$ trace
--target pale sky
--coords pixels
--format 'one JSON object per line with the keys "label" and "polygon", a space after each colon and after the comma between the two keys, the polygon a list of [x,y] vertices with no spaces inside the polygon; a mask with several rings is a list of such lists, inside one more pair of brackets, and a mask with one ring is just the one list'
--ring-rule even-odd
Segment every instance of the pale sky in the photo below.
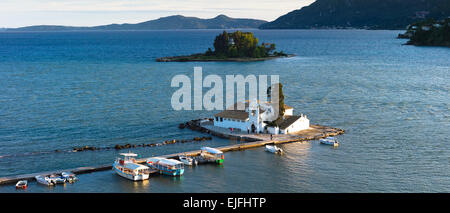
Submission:
{"label": "pale sky", "polygon": [[136,23],[155,19],[166,16],[177,15],[192,16],[202,18],[211,18],[216,16],[222,14],[235,18],[252,18],[272,21],[284,14],[310,4],[316,0],[0,0],[0,28],[9,28],[36,25],[55,25],[78,26],[92,26],[116,23]]}

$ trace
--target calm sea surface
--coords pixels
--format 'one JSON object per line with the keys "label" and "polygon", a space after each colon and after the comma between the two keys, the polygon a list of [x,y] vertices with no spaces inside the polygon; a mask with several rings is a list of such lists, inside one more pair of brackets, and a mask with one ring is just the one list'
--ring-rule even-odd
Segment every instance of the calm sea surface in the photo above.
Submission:
{"label": "calm sea surface", "polygon": [[[149,181],[134,183],[119,177],[110,171],[79,175],[80,181],[75,184],[50,188],[32,182],[27,192],[450,192],[450,52],[450,48],[403,46],[404,40],[394,39],[399,31],[328,30],[253,31],[260,41],[276,43],[278,50],[298,55],[293,58],[247,63],[220,62],[198,63],[156,63],[156,57],[188,54],[205,51],[212,43],[219,30],[184,30],[179,31],[19,33],[0,33],[0,176],[4,176],[111,163],[118,154],[115,150],[55,153],[54,150],[69,150],[76,146],[91,146],[104,147],[127,143],[136,144],[160,142],[169,139],[187,139],[204,134],[176,128],[178,124],[189,120],[212,115],[218,111],[175,111],[171,108],[170,99],[173,92],[179,88],[170,88],[171,78],[178,74],[193,76],[193,66],[203,66],[203,75],[214,74],[222,76],[233,74],[251,75],[278,74],[284,86],[285,103],[294,107],[294,112],[307,114],[311,122],[345,129],[347,133],[339,137],[341,146],[336,149],[321,145],[316,141],[282,145],[287,155],[279,156],[264,152],[262,148],[226,153],[224,166],[203,165],[195,168],[186,168],[185,176],[177,178],[158,176]],[[214,138],[210,141],[131,149],[143,157],[198,149],[202,146],[223,146],[237,142]],[[14,186],[0,186],[0,192],[15,192]]]}

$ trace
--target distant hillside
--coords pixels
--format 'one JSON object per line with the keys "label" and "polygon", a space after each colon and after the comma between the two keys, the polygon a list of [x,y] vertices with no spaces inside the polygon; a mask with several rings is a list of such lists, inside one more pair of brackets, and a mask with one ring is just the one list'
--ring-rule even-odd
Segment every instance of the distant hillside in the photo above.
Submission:
{"label": "distant hillside", "polygon": [[220,15],[211,19],[202,19],[194,17],[187,17],[179,15],[175,15],[135,24],[114,24],[91,27],[79,27],[63,26],[41,25],[17,28],[10,28],[6,31],[68,31],[91,30],[159,30],[182,29],[226,29],[249,28],[258,28],[262,24],[267,22],[263,20],[249,19],[231,18],[224,15]]}
{"label": "distant hillside", "polygon": [[322,28],[353,28],[376,29],[405,29],[408,24],[427,18],[443,19],[450,16],[450,0],[318,0],[310,5],[294,11],[280,17],[274,21],[263,24],[259,27],[262,29],[299,29]]}
{"label": "distant hillside", "polygon": [[444,20],[436,21],[431,19],[409,25],[407,31],[403,34],[399,34],[399,38],[407,38],[411,39],[405,44],[411,45],[424,46],[441,46],[450,47],[450,18]]}

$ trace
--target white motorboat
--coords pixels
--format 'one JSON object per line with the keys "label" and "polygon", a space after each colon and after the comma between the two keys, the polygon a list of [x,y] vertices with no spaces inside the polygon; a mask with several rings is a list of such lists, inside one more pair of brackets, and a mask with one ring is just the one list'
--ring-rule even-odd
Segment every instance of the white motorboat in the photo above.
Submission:
{"label": "white motorboat", "polygon": [[321,139],[319,140],[321,144],[330,145],[331,145],[335,147],[339,145],[339,142],[333,137],[328,137],[324,139]]}
{"label": "white motorboat", "polygon": [[280,148],[274,145],[266,145],[265,147],[265,151],[266,151],[277,154],[282,154],[283,152],[284,151]]}
{"label": "white motorboat", "polygon": [[70,172],[62,172],[61,176],[67,181],[67,182],[72,183],[78,180],[79,179],[75,176],[76,175]]}
{"label": "white motorboat", "polygon": [[59,184],[64,184],[66,181],[66,179],[61,176],[59,176],[55,174],[51,174],[49,177],[54,183]]}
{"label": "white motorboat", "polygon": [[197,160],[191,157],[183,155],[181,155],[180,157],[179,155],[179,160],[185,164],[186,165],[193,166],[191,165],[196,165],[198,164]]}
{"label": "white motorboat", "polygon": [[27,180],[21,180],[17,182],[16,185],[16,189],[27,189]]}
{"label": "white motorboat", "polygon": [[123,158],[117,158],[115,162],[113,164],[113,170],[119,175],[130,180],[136,181],[141,180],[145,180],[149,178],[150,170],[149,172],[149,167],[139,164],[137,164],[135,158],[138,154],[130,153],[121,153],[119,154],[125,157]]}
{"label": "white motorboat", "polygon": [[35,177],[36,181],[41,184],[48,185],[46,186],[51,186],[55,185],[55,182],[51,179],[48,177],[40,175],[36,176]]}

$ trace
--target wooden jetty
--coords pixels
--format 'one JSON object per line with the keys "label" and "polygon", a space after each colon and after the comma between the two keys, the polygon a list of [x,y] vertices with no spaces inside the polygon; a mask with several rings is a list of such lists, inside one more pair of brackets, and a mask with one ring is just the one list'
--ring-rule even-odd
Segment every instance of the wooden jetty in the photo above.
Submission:
{"label": "wooden jetty", "polygon": [[[218,129],[204,122],[201,126],[199,122],[191,121],[188,125],[191,129],[208,133],[215,136],[243,141],[247,141],[248,142],[224,146],[215,148],[223,152],[236,151],[260,147],[269,144],[279,144],[303,141],[316,140],[330,136],[336,136],[344,133],[345,131],[341,129],[317,125],[311,125],[309,129],[301,131],[300,132],[286,135],[273,135],[271,140],[271,136],[267,134],[248,134],[240,132],[227,132],[229,129]],[[63,172],[71,172],[75,174],[91,173],[92,172],[110,170],[112,169],[112,163],[110,164],[88,167],[80,167],[72,169],[68,169],[20,175],[4,177],[0,177],[0,185],[5,184],[13,184],[20,180],[27,180],[31,181],[35,180],[35,176],[40,175],[46,176],[52,174],[60,174]],[[180,155],[195,156],[200,155],[200,150],[191,151],[171,154],[160,156],[158,157],[171,158],[176,158]],[[136,159],[137,163],[143,164],[147,158]],[[154,170],[151,174],[158,174],[158,172]]]}

